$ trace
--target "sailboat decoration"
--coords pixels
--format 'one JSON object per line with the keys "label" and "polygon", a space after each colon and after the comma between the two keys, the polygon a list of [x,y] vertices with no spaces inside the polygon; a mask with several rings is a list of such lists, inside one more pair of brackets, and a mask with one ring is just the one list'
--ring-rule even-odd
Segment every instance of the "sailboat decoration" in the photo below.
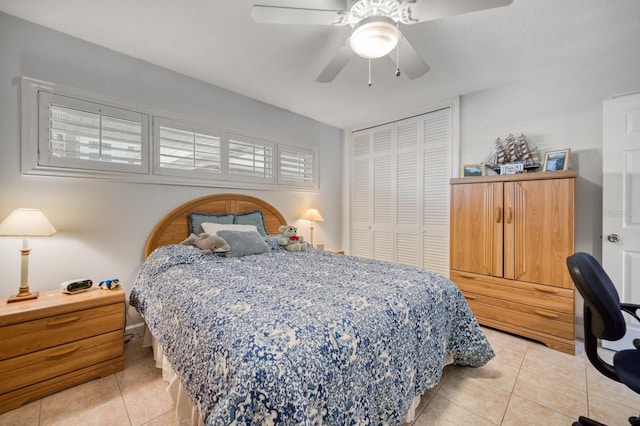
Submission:
{"label": "sailboat decoration", "polygon": [[515,138],[513,134],[509,134],[503,140],[499,137],[495,140],[494,145],[484,162],[485,166],[493,169],[499,171],[501,166],[509,164],[523,164],[524,170],[537,168],[541,165],[538,154],[537,147],[527,140],[526,136],[523,134]]}

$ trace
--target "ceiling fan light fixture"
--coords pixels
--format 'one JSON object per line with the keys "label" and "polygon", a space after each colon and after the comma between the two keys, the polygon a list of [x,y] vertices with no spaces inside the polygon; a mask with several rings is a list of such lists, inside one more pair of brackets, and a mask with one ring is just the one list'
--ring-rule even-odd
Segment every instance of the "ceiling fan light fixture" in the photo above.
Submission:
{"label": "ceiling fan light fixture", "polygon": [[386,55],[394,49],[398,43],[399,35],[398,30],[393,20],[387,17],[381,16],[373,16],[362,20],[355,26],[350,39],[351,48],[355,53],[361,57],[369,59],[379,58]]}

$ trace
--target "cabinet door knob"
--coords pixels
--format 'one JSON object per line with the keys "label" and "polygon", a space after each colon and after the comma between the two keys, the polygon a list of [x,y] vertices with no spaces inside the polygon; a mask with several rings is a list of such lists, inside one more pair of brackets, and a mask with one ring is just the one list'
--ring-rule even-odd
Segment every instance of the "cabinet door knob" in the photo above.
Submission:
{"label": "cabinet door knob", "polygon": [[613,242],[611,243],[616,243],[620,241],[620,239],[619,235],[615,234],[609,234],[607,237],[608,241]]}
{"label": "cabinet door knob", "polygon": [[500,223],[502,215],[502,212],[501,207],[497,206],[495,209],[495,221],[496,223]]}
{"label": "cabinet door knob", "polygon": [[511,207],[508,207],[506,211],[506,220],[507,224],[510,224],[512,222],[513,216],[513,211]]}

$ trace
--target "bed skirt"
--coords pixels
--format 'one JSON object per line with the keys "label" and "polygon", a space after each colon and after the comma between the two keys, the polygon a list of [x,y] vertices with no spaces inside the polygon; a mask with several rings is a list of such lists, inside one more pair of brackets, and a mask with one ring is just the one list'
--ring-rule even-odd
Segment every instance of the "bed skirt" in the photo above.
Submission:
{"label": "bed skirt", "polygon": [[[177,374],[164,355],[156,340],[145,325],[144,339],[143,344],[144,347],[152,346],[156,367],[162,370],[163,380],[167,382],[167,391],[170,395],[174,404],[176,413],[175,424],[182,426],[205,426],[200,416],[198,407],[193,403],[190,397],[182,385]],[[412,422],[415,418],[415,413],[420,401],[420,395],[413,398],[405,420],[406,424]],[[446,361],[445,365],[451,363],[450,356]]]}

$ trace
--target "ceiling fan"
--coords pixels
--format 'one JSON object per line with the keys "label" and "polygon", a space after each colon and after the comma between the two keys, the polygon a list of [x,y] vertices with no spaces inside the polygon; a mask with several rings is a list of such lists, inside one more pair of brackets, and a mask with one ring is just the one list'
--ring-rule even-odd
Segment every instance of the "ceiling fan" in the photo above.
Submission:
{"label": "ceiling fan", "polygon": [[[355,54],[368,60],[388,55],[396,62],[396,77],[401,75],[399,59],[402,58],[402,70],[411,80],[420,77],[428,71],[429,67],[400,30],[400,24],[409,25],[465,13],[510,5],[513,0],[347,0],[348,5],[346,10],[316,9],[273,6],[265,5],[253,5],[252,16],[255,22],[271,24],[283,24],[351,26],[352,32],[343,45],[316,79],[317,82],[331,82]],[[395,47],[395,55],[391,54]]]}

